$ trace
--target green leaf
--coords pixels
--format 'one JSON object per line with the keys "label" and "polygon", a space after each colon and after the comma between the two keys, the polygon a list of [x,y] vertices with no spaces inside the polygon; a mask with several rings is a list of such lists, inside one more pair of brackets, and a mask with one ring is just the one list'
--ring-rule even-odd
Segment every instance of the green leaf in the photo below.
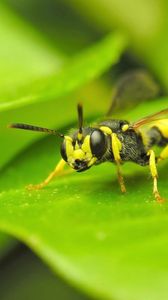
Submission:
{"label": "green leaf", "polygon": [[[57,127],[64,126],[65,122],[72,122],[76,117],[76,113],[73,113],[76,105],[77,99],[79,99],[79,89],[89,83],[94,79],[98,77],[104,72],[109,69],[111,65],[116,63],[119,59],[126,46],[126,42],[125,37],[117,33],[109,36],[72,59],[58,74],[48,76],[24,87],[21,85],[19,90],[11,95],[11,90],[7,89],[5,99],[4,96],[4,91],[0,93],[1,100],[0,105],[1,117],[0,121],[1,129],[1,141],[6,149],[2,154],[0,158],[0,165],[3,166],[6,161],[33,140],[37,138],[38,135],[30,133],[29,138],[25,138],[25,133],[20,133],[19,137],[15,131],[10,133],[10,141],[6,142],[6,138],[9,134],[9,130],[6,129],[6,125],[13,122],[17,122],[32,123],[50,127]],[[89,95],[88,99],[85,101],[84,105],[87,112],[92,112],[96,113],[101,111],[103,102],[100,95],[93,101],[94,96]],[[62,103],[66,101],[66,109]],[[92,107],[90,104],[90,100],[92,97]],[[75,96],[72,92],[78,93]],[[100,90],[98,86],[97,88],[98,92]],[[62,97],[66,95],[66,99]],[[27,104],[27,107],[22,107]],[[98,85],[102,85],[100,82]]]}
{"label": "green leaf", "polygon": [[13,9],[19,13],[22,17],[30,23],[43,34],[43,37],[58,50],[62,53],[69,56],[80,51],[96,41],[99,37],[100,40],[101,35],[94,29],[88,24],[87,20],[85,21],[81,18],[79,14],[74,12],[71,7],[69,7],[61,0],[50,0],[46,1],[36,0],[37,1],[31,0],[16,0],[1,0],[9,5]]}
{"label": "green leaf", "polygon": [[5,261],[2,266],[0,270],[0,278],[1,284],[0,295],[1,299],[8,300],[38,299],[42,300],[46,300],[48,299],[53,300],[57,299],[66,300],[89,300],[89,299],[72,288],[59,278],[41,262],[39,258],[37,257],[26,248],[21,246],[17,248],[10,258]]}
{"label": "green leaf", "polygon": [[[2,84],[0,91],[0,103],[1,119],[1,127],[0,138],[5,150],[0,157],[0,165],[1,167],[20,150],[38,136],[31,133],[27,139],[23,133],[18,134],[17,132],[10,133],[10,142],[6,138],[10,131],[6,129],[6,125],[12,122],[24,122],[38,124],[42,124],[47,127],[57,127],[64,126],[65,119],[68,123],[73,121],[76,116],[74,112],[77,100],[77,96],[71,93],[79,93],[79,89],[94,79],[98,77],[104,72],[109,69],[111,65],[116,63],[119,59],[126,46],[126,42],[125,37],[117,33],[108,36],[103,40],[94,45],[69,61],[59,73],[57,63],[58,59],[56,53],[43,43],[38,35],[8,10],[2,6],[1,15],[2,15],[1,22],[3,30],[0,29],[0,38],[3,42],[0,51],[5,58],[1,65],[0,75],[4,80],[4,85]],[[92,100],[93,106],[90,105],[90,99],[85,102],[89,102],[89,112],[98,109],[94,107],[94,101]],[[66,111],[62,105],[63,96],[66,96]],[[57,112],[57,117],[53,112]],[[12,24],[13,31],[10,29]],[[37,80],[33,81],[34,77]],[[23,107],[27,105],[26,109]]]}
{"label": "green leaf", "polygon": [[[106,112],[109,105],[108,103],[111,95],[111,87],[107,87],[107,84],[102,80],[100,79],[88,84],[78,91],[63,98],[60,98],[56,101],[49,101],[48,103],[44,102],[40,104],[38,103],[19,108],[7,111],[1,112],[0,125],[0,135],[1,143],[5,151],[2,150],[0,156],[0,169],[20,151],[35,140],[39,139],[43,134],[38,133],[34,132],[29,132],[25,135],[25,131],[19,131],[7,128],[7,124],[15,123],[20,122],[39,125],[50,128],[55,128],[57,129],[64,126],[69,123],[73,123],[77,120],[76,105],[77,99],[82,99],[84,106],[84,112],[85,116],[91,116],[94,112],[94,115],[101,114]],[[92,107],[90,104],[90,100],[92,100]],[[61,104],[66,102],[66,105]]]}
{"label": "green leaf", "polygon": [[[63,57],[56,49],[50,46],[37,30],[36,30],[28,23],[11,10],[10,10],[8,6],[0,3],[0,40],[1,44],[0,51],[0,96],[3,102],[6,102],[5,94],[12,95],[16,95],[17,88],[29,83],[38,78],[59,70],[65,59]],[[8,124],[15,120],[19,121],[22,115],[25,121],[33,121],[32,110],[36,116],[36,121],[39,122],[47,117],[46,110],[42,105],[40,109],[36,107],[30,107],[25,110],[16,110],[1,113],[0,118],[0,136],[1,142],[6,150],[1,153],[0,160],[0,167],[13,156],[17,153],[17,151],[25,146],[29,142],[20,137],[19,140],[15,134],[11,134],[9,143],[6,138],[9,132],[6,128],[7,124]],[[50,115],[50,125],[57,125],[53,120],[55,120],[54,110],[56,105],[48,105],[48,112]]]}
{"label": "green leaf", "polygon": [[45,76],[59,69],[62,64],[64,60],[63,56],[55,49],[46,43],[45,39],[41,35],[39,32],[34,29],[31,25],[27,23],[18,16],[12,11],[8,7],[1,3],[0,6],[0,40],[1,44],[0,51],[0,66],[1,64],[0,73],[1,78],[0,85],[0,92],[1,102],[7,100],[5,97],[5,93],[7,90],[8,95],[15,95],[17,88],[40,77]]}
{"label": "green leaf", "polygon": [[166,1],[155,0],[147,1],[144,0],[140,1],[128,0],[124,1],[120,0],[107,1],[101,0],[94,0],[90,2],[83,0],[79,1],[75,0],[68,1],[64,0],[68,3],[86,19],[87,19],[90,24],[94,24],[96,28],[100,30],[100,32],[106,32],[115,28],[116,28],[127,34],[130,39],[130,47],[139,58],[141,62],[145,63],[154,72],[156,76],[168,90],[168,62],[167,58],[168,46],[167,34],[168,28],[168,2]]}
{"label": "green leaf", "polygon": [[[142,167],[128,163],[123,166],[127,189],[127,194],[121,195],[116,177],[114,165],[106,164],[95,167],[85,173],[77,173],[57,179],[44,189],[40,191],[28,192],[23,188],[25,184],[40,182],[54,166],[55,162],[59,160],[59,147],[55,140],[50,137],[39,142],[27,150],[1,172],[0,219],[0,229],[16,237],[24,242],[49,264],[52,269],[59,273],[70,282],[90,294],[102,299],[136,300],[147,299],[155,300],[160,299],[167,299],[168,295],[167,281],[168,277],[168,265],[167,261],[168,249],[167,231],[168,227],[168,210],[167,203],[160,205],[154,201],[152,193],[152,181],[149,177],[149,167]],[[128,119],[134,120],[144,116],[148,113],[159,111],[167,106],[167,98],[152,102],[148,102],[141,105],[129,114]],[[159,188],[162,196],[168,199],[167,180],[167,161],[159,165]]]}
{"label": "green leaf", "polygon": [[70,60],[69,64],[64,67],[59,73],[51,74],[38,80],[31,84],[29,84],[24,87],[23,86],[19,89],[12,95],[7,90],[5,94],[0,95],[0,111],[8,109],[20,107],[24,105],[56,99],[60,97],[64,96],[85,84],[90,81],[100,76],[104,72],[109,69],[111,65],[117,63],[119,59],[121,54],[124,50],[127,43],[125,37],[119,33],[115,33],[105,37],[102,41],[94,45],[77,56],[73,59]]}
{"label": "green leaf", "polygon": [[5,256],[17,245],[17,241],[16,240],[11,238],[12,237],[1,232],[0,235],[0,262],[2,258],[3,260],[4,256]]}

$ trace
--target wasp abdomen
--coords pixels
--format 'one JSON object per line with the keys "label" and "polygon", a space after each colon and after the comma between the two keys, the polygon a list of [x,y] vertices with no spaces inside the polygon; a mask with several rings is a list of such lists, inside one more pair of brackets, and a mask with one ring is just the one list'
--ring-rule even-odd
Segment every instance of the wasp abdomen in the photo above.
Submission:
{"label": "wasp abdomen", "polygon": [[164,136],[164,134],[157,126],[153,126],[148,132],[149,140],[149,147],[151,147],[155,145],[160,146],[158,147],[163,147],[168,144],[168,138]]}

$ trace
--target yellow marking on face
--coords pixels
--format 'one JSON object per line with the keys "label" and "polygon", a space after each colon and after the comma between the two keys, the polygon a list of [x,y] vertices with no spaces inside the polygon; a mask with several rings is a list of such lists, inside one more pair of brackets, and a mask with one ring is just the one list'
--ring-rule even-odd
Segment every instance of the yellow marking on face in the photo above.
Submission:
{"label": "yellow marking on face", "polygon": [[112,149],[115,161],[119,161],[121,160],[120,153],[121,148],[122,150],[122,145],[120,141],[115,133],[113,133],[112,136]]}
{"label": "yellow marking on face", "polygon": [[76,141],[75,146],[74,148],[72,144],[73,141],[71,137],[67,136],[65,137],[66,145],[66,151],[68,159],[68,164],[73,168],[74,161],[78,159],[82,161],[83,160],[87,161],[88,162],[87,164],[89,168],[91,166],[96,162],[97,158],[95,157],[93,157],[90,146],[90,137],[91,136],[87,135],[84,140],[81,146],[78,143],[78,141]]}
{"label": "yellow marking on face", "polygon": [[83,137],[82,133],[79,132],[77,135],[78,140],[81,141]]}
{"label": "yellow marking on face", "polygon": [[65,140],[66,146],[65,144],[66,149],[66,153],[67,157],[73,156],[72,155],[74,150],[72,144],[72,138],[68,136],[65,136]]}
{"label": "yellow marking on face", "polygon": [[128,124],[124,124],[122,127],[122,131],[124,132],[128,130],[129,126]]}
{"label": "yellow marking on face", "polygon": [[71,137],[69,136],[65,136],[65,140],[68,141],[72,142],[73,141]]}
{"label": "yellow marking on face", "polygon": [[90,137],[88,134],[85,138],[81,148],[82,148],[82,150],[86,153],[91,153],[90,142]]}
{"label": "yellow marking on face", "polygon": [[101,130],[105,133],[109,135],[113,134],[112,133],[112,131],[109,127],[105,126],[101,126],[100,129]]}
{"label": "yellow marking on face", "polygon": [[75,146],[75,150],[80,149],[78,142],[76,140]]}
{"label": "yellow marking on face", "polygon": [[72,155],[74,159],[78,159],[81,160],[85,158],[85,153],[80,149],[76,150],[74,150],[73,155]]}
{"label": "yellow marking on face", "polygon": [[96,162],[97,158],[95,157],[93,157],[89,162],[87,165],[89,168],[91,166]]}
{"label": "yellow marking on face", "polygon": [[92,153],[85,153],[85,158],[86,160],[90,160],[93,156]]}

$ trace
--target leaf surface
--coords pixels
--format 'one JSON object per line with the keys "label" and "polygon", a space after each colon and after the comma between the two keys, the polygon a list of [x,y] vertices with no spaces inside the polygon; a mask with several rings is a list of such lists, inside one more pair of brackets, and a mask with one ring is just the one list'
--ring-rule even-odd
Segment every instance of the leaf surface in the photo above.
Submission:
{"label": "leaf surface", "polygon": [[[24,242],[48,263],[52,269],[58,272],[73,284],[88,293],[102,299],[139,300],[149,298],[153,300],[162,299],[167,299],[168,295],[167,281],[168,277],[168,263],[167,259],[168,251],[168,210],[167,203],[160,205],[154,201],[152,194],[152,181],[149,177],[148,167],[143,168],[129,163],[123,166],[124,175],[126,179],[127,191],[126,195],[121,194],[116,177],[114,165],[106,164],[95,167],[85,173],[80,173],[58,178],[47,187],[40,191],[29,192],[24,189],[24,185],[41,181],[53,168],[55,162],[59,160],[59,145],[54,138],[50,137],[38,142],[30,147],[1,172],[0,219],[0,229],[16,237]],[[134,120],[167,107],[167,97],[151,103],[144,103],[129,113],[128,120]],[[159,165],[159,188],[162,196],[168,199],[167,180],[167,161]]]}
{"label": "leaf surface", "polygon": [[102,73],[109,69],[111,65],[117,63],[123,51],[125,50],[127,43],[125,36],[118,33],[107,35],[103,40],[98,43],[87,49],[78,55],[73,59],[71,59],[67,65],[59,72],[51,73],[46,76],[24,86],[21,86],[16,92],[12,94],[8,90],[2,95],[0,95],[0,111],[8,109],[15,108],[34,103],[57,99],[58,98],[64,96],[78,88],[92,80],[99,77]]}
{"label": "leaf surface", "polygon": [[0,3],[0,39],[1,43],[0,52],[0,66],[1,64],[0,73],[1,78],[0,83],[0,93],[1,101],[6,102],[5,94],[8,93],[8,95],[16,94],[17,88],[40,77],[46,76],[46,75],[59,69],[63,63],[65,59],[63,55],[49,45],[38,31],[12,11],[6,4]]}

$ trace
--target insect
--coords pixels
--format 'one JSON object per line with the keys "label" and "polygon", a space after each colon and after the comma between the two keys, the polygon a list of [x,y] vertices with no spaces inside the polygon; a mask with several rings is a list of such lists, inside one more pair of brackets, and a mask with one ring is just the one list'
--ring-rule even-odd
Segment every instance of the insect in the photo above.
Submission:
{"label": "insect", "polygon": [[[143,118],[133,123],[131,123],[125,120],[106,118],[108,119],[92,126],[84,127],[83,120],[83,108],[81,104],[78,104],[77,108],[78,118],[78,129],[69,135],[63,135],[54,130],[36,126],[18,123],[9,125],[9,127],[14,128],[37,131],[58,136],[63,139],[60,150],[62,158],[53,171],[42,183],[36,185],[32,185],[28,188],[35,189],[39,189],[45,186],[55,177],[66,172],[63,167],[67,164],[73,169],[79,172],[85,171],[94,166],[108,161],[116,164],[119,184],[122,192],[125,193],[126,189],[121,169],[121,165],[125,162],[131,161],[140,165],[143,166],[149,165],[150,172],[153,179],[153,192],[155,199],[159,202],[163,201],[158,190],[157,183],[158,174],[157,171],[157,162],[166,158],[168,158],[168,118],[164,117],[168,114],[168,109],[166,109]],[[156,157],[153,148],[156,145],[160,147],[164,147],[159,156],[160,157]]]}

